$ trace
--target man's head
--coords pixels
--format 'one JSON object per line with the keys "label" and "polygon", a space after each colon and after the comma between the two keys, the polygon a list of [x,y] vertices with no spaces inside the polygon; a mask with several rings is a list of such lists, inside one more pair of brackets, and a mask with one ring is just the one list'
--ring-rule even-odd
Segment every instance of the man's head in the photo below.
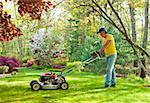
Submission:
{"label": "man's head", "polygon": [[106,37],[107,31],[106,32],[105,28],[100,28],[97,32],[97,34],[104,38]]}

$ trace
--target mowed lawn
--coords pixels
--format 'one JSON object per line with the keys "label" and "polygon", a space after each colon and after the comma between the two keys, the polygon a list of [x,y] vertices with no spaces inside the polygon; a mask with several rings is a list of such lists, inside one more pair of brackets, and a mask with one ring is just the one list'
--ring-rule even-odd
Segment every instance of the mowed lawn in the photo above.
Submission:
{"label": "mowed lawn", "polygon": [[145,87],[142,85],[150,83],[149,81],[145,81],[139,78],[132,75],[127,78],[117,78],[117,87],[115,88],[103,88],[105,79],[104,76],[100,76],[92,73],[82,72],[77,72],[70,75],[66,77],[66,79],[69,84],[69,89],[67,90],[41,90],[36,92],[31,90],[30,86],[29,85],[32,80],[38,79],[40,74],[46,72],[46,70],[41,70],[31,69],[23,68],[25,69],[20,69],[18,74],[8,78],[0,78],[0,103],[150,103],[150,87]]}

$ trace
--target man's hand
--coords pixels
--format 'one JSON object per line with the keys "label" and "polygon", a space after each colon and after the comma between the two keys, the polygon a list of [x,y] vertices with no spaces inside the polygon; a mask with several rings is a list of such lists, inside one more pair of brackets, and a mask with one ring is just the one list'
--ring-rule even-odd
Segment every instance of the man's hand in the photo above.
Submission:
{"label": "man's hand", "polygon": [[101,55],[100,54],[98,51],[97,51],[95,51],[90,55],[95,58]]}
{"label": "man's hand", "polygon": [[101,55],[109,44],[111,40],[107,40],[106,42],[99,51],[99,52]]}

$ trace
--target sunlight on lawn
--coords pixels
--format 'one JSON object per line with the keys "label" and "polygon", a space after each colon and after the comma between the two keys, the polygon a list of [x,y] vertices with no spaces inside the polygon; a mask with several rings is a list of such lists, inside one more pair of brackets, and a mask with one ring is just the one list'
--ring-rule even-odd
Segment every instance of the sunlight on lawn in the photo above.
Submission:
{"label": "sunlight on lawn", "polygon": [[[41,70],[22,70],[17,74],[10,78],[0,78],[0,103],[146,103],[150,102],[150,88],[145,88],[141,85],[148,82],[146,82],[141,79],[134,76],[132,76],[129,78],[125,78],[117,79],[118,84],[116,88],[108,88],[110,89],[103,88],[104,84],[104,76],[100,76],[89,73],[83,72],[77,72],[66,77],[66,79],[69,84],[69,89],[67,90],[41,90],[37,92],[32,91],[29,85],[30,81],[35,79],[37,80],[42,72]],[[31,74],[29,75],[24,75],[26,74]]]}

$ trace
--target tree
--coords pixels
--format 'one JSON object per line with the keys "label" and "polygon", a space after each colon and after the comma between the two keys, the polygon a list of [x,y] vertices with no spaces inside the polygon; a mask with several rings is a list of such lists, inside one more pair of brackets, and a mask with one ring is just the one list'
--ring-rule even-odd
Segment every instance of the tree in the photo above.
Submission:
{"label": "tree", "polygon": [[18,0],[18,2],[17,2],[19,6],[18,9],[19,14],[22,16],[26,15],[24,14],[29,14],[30,16],[33,20],[36,19],[40,20],[41,18],[42,12],[45,10],[46,11],[51,8],[52,8],[56,7],[51,3],[51,1],[36,0]]}
{"label": "tree", "polygon": [[[126,22],[123,18],[124,14],[122,14],[123,12],[121,10],[122,6],[119,5],[123,5],[126,6],[126,3],[130,1],[126,0],[119,0],[113,1],[113,3],[108,0],[102,0],[104,1],[98,0],[92,0],[88,1],[82,0],[82,1],[80,0],[76,1],[78,0],[73,0],[68,2],[70,3],[71,1],[73,5],[73,9],[76,8],[83,8],[84,6],[84,10],[86,7],[86,11],[84,12],[88,12],[91,11],[95,13],[92,15],[95,15],[100,18],[102,17],[105,20],[110,24],[114,26],[124,37],[122,40],[126,39],[125,40],[130,44],[130,48],[131,46],[134,52],[136,58],[137,56],[137,59],[139,62],[140,60],[139,54],[142,52],[149,58],[150,58],[150,56],[149,52],[137,43],[136,42],[136,38],[135,33],[136,35],[135,28],[136,27],[132,27],[133,29],[132,28],[133,34],[133,40],[130,36],[129,32],[127,31]],[[135,0],[138,1],[137,3],[133,2],[133,1],[131,2],[135,3],[135,7],[141,7],[142,9],[143,5],[142,4],[140,4],[144,2],[142,1]],[[132,26],[135,26],[134,22],[134,18],[132,18],[133,22]],[[140,64],[140,66],[144,66],[141,63],[141,61]],[[81,10],[83,9],[79,9],[79,11]],[[104,3],[105,5],[105,6],[103,5]],[[106,5],[107,3],[107,7]],[[132,9],[131,7],[130,9]],[[102,8],[103,7],[105,8]]]}
{"label": "tree", "polygon": [[[78,2],[74,1],[77,3],[79,3],[78,6],[75,7],[80,7],[84,6],[82,7],[92,8],[95,13],[96,11],[99,15],[100,16],[105,19],[108,23],[112,24],[115,28],[119,30],[119,32],[123,34],[127,41],[131,46],[134,50],[136,48],[138,49],[142,52],[149,58],[150,58],[150,54],[143,48],[131,40],[131,39],[128,33],[124,24],[119,15],[116,11],[111,2],[108,0],[104,2],[105,1],[99,1],[99,2],[95,0],[90,0],[92,1],[84,2],[86,1],[80,2],[82,1]],[[110,8],[110,13],[111,11],[114,13],[114,17],[115,15],[116,17],[114,21],[113,18],[108,14],[109,12],[106,13],[102,8],[101,5],[106,3],[107,1],[107,5],[108,4]],[[122,2],[121,0],[120,2]]]}
{"label": "tree", "polygon": [[[145,20],[144,33],[143,42],[142,46],[145,50],[146,49],[148,37],[148,20],[149,6],[149,0],[145,0]],[[143,56],[141,61],[144,67],[141,67],[141,71],[140,76],[141,78],[145,78],[146,76],[146,70],[143,68],[146,68],[145,59],[144,54],[142,51],[142,56]]]}
{"label": "tree", "polygon": [[[142,46],[145,50],[146,49],[148,40],[148,22],[149,8],[149,0],[145,0],[145,20],[144,33],[143,41]],[[146,67],[145,62],[145,58],[143,56],[142,60],[143,65]],[[144,54],[142,51],[142,53],[142,57]]]}
{"label": "tree", "polygon": [[16,37],[23,35],[20,29],[18,28],[13,24],[12,23],[10,20],[11,19],[11,15],[10,15],[3,11],[3,5],[1,1],[0,4],[0,24],[1,22],[0,27],[0,42],[4,42],[9,41],[15,38]]}
{"label": "tree", "polygon": [[[131,22],[132,36],[132,41],[135,42],[137,41],[136,32],[135,27],[136,23],[135,18],[135,9],[133,5],[135,5],[130,3],[129,4],[130,14],[131,18]],[[134,67],[138,67],[138,61],[136,60],[134,60]],[[134,49],[134,54],[138,54],[137,53]]]}

